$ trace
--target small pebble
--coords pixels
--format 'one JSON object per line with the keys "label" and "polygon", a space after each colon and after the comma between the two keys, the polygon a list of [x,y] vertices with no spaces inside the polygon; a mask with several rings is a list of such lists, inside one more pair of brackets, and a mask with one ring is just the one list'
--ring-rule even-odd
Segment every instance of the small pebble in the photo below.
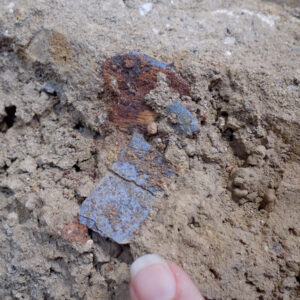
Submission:
{"label": "small pebble", "polygon": [[231,173],[232,169],[233,171],[233,166],[229,166],[226,168],[226,172]]}
{"label": "small pebble", "polygon": [[8,225],[12,227],[13,226],[17,224],[18,222],[18,217],[17,213],[13,212],[12,212],[7,215],[7,219]]}
{"label": "small pebble", "polygon": [[282,254],[280,253],[284,250],[283,249],[280,243],[274,242],[273,241],[272,248],[273,250],[277,255]]}
{"label": "small pebble", "polygon": [[274,203],[276,201],[276,197],[275,192],[273,189],[268,189],[265,193],[263,198],[264,200],[267,204],[270,203]]}
{"label": "small pebble", "polygon": [[220,117],[218,121],[218,127],[221,131],[225,131],[224,130],[226,126],[226,121],[224,117]]}
{"label": "small pebble", "polygon": [[171,113],[169,117],[172,124],[175,125],[178,123],[177,120],[177,115],[175,113]]}
{"label": "small pebble", "polygon": [[54,97],[57,93],[57,89],[56,86],[50,83],[46,83],[46,84],[41,90],[41,91],[46,93],[50,95],[54,95]]}
{"label": "small pebble", "polygon": [[157,132],[158,128],[157,123],[153,122],[152,122],[148,124],[147,129],[147,133],[150,135],[155,135]]}
{"label": "small pebble", "polygon": [[152,3],[146,3],[142,5],[139,8],[139,12],[141,16],[144,16],[149,13],[152,9]]}
{"label": "small pebble", "polygon": [[235,188],[233,192],[236,197],[239,198],[239,199],[244,197],[247,196],[248,192],[247,190],[243,190],[241,189]]}
{"label": "small pebble", "polygon": [[37,202],[36,204],[36,199],[32,198],[30,198],[25,204],[25,206],[28,210],[32,211],[35,209]]}

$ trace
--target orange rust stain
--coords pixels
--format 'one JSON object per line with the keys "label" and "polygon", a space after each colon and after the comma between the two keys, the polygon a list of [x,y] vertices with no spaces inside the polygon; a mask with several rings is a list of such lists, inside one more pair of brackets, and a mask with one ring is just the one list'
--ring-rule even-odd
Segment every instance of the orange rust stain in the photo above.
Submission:
{"label": "orange rust stain", "polygon": [[109,121],[115,124],[119,129],[127,131],[136,128],[146,131],[147,125],[156,120],[155,112],[146,104],[145,97],[149,92],[157,87],[157,79],[158,73],[164,73],[169,83],[169,87],[181,95],[189,95],[190,91],[188,83],[184,80],[176,75],[171,69],[155,67],[150,64],[141,56],[129,54],[118,55],[108,59],[103,63],[102,72],[105,84],[112,95],[112,103],[108,103],[109,111]]}
{"label": "orange rust stain", "polygon": [[61,230],[62,237],[71,242],[87,242],[89,238],[88,237],[88,230],[87,226],[79,224],[77,221],[66,224],[63,227]]}

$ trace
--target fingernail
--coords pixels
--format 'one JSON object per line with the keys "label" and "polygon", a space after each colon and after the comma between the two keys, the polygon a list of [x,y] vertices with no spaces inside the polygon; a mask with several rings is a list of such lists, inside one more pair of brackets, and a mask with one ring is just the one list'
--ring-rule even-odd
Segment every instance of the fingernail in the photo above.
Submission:
{"label": "fingernail", "polygon": [[176,284],[175,279],[167,263],[164,259],[157,255],[153,254],[149,254],[139,258],[132,264],[131,268],[132,286],[139,300],[170,300],[174,298],[176,293]]}

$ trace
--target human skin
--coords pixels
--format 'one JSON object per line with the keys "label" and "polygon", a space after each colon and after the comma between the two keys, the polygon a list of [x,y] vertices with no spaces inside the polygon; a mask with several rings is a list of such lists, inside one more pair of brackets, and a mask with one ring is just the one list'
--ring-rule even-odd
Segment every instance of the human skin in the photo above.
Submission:
{"label": "human skin", "polygon": [[150,254],[141,257],[135,261],[131,267],[131,273],[132,279],[130,285],[130,292],[131,300],[205,300],[198,289],[190,278],[180,267],[173,263],[165,261],[164,259],[154,254]]}

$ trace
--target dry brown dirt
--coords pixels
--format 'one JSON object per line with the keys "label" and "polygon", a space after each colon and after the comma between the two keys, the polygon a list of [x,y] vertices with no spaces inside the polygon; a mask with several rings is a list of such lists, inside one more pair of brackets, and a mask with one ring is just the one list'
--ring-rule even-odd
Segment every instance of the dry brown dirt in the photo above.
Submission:
{"label": "dry brown dirt", "polygon": [[[128,299],[129,265],[138,256],[148,253],[156,253],[181,265],[191,276],[207,299],[300,299],[300,106],[300,14],[299,1],[217,0],[152,0],[152,10],[143,16],[139,9],[146,1],[135,0],[91,1],[67,0],[25,0],[13,1],[1,0],[0,11],[0,299]],[[76,224],[79,207],[98,181],[105,176],[121,149],[130,140],[130,134],[113,128],[107,133],[101,126],[106,119],[105,102],[110,100],[100,67],[108,57],[136,50],[175,65],[177,72],[191,86],[191,96],[179,99],[193,112],[201,124],[200,132],[195,139],[181,137],[169,130],[163,121],[158,124],[158,133],[146,139],[164,154],[165,158],[177,168],[177,174],[165,196],[155,202],[153,210],[130,244],[121,246]],[[167,97],[176,97],[161,86],[149,95],[147,101],[160,104]]]}

